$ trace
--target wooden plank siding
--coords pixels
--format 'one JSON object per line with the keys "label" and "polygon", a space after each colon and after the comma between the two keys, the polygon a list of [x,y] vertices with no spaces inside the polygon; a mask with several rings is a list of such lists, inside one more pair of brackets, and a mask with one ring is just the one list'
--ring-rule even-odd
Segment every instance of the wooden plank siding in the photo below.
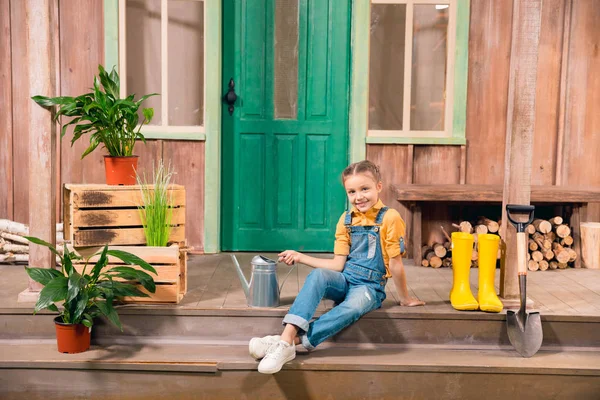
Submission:
{"label": "wooden plank siding", "polygon": [[[533,149],[532,185],[555,184],[557,163],[560,154],[564,185],[600,187],[600,171],[595,167],[597,150],[600,146],[600,115],[596,112],[600,102],[600,77],[594,73],[599,62],[600,32],[600,1],[543,0],[537,86],[536,125]],[[503,184],[503,176],[512,17],[512,1],[470,0],[470,15],[466,136],[465,184]],[[0,208],[0,217],[27,223],[28,214],[28,162],[29,110],[32,106],[24,63],[27,28],[24,24],[24,2],[16,0],[0,0],[0,110],[11,110],[0,114]],[[103,1],[99,0],[59,2],[60,62],[60,95],[76,95],[89,88],[99,63],[104,63]],[[411,229],[411,211],[400,206],[388,186],[395,183],[461,183],[461,152],[459,146],[404,145],[398,144],[367,144],[366,156],[381,165],[384,183],[383,201],[399,210]],[[140,159],[139,170],[150,174],[152,164],[160,157],[172,162],[176,171],[173,182],[186,186],[188,204],[186,220],[188,245],[202,252],[204,244],[204,194],[205,142],[151,140],[135,147]],[[81,161],[80,157],[87,144],[85,137],[71,149],[69,133],[61,145],[60,183],[104,183],[103,151],[96,151]],[[443,205],[423,210],[423,237],[427,238],[438,222],[452,216]],[[600,204],[589,204],[587,220],[600,222]],[[558,152],[561,105],[564,104],[564,148]],[[561,88],[561,73],[566,77]],[[571,17],[566,25],[564,15]],[[563,26],[570,27],[567,36]]]}
{"label": "wooden plank siding", "polygon": [[0,196],[0,216],[11,219],[13,216],[13,183],[14,173],[13,168],[12,139],[12,112],[6,112],[12,109],[12,90],[10,82],[12,82],[11,39],[11,26],[10,5],[9,0],[0,0],[0,109],[5,111],[0,112],[0,156],[0,186],[2,189],[0,192],[6,194]]}
{"label": "wooden plank siding", "polygon": [[[0,109],[13,111],[0,113],[0,148],[9,150],[0,152],[0,217],[28,223],[28,177],[29,152],[28,145],[29,120],[28,115],[30,107],[38,107],[30,99],[29,87],[27,79],[27,69],[23,67],[26,54],[26,42],[27,28],[24,24],[25,2],[12,0],[0,0]],[[94,75],[98,73],[98,65],[104,63],[103,0],[82,0],[75,2],[60,2],[58,10],[59,16],[60,53],[58,62],[60,95],[78,95],[91,88]],[[152,167],[162,157],[173,165],[176,173],[173,178],[174,183],[185,185],[192,207],[187,208],[187,218],[190,222],[187,238],[188,244],[195,251],[202,252],[204,243],[203,221],[204,217],[204,142],[149,140],[145,145],[139,141],[134,152],[140,156],[138,170],[151,181]],[[103,150],[94,151],[81,161],[81,155],[90,143],[85,136],[71,147],[72,128],[60,144],[60,184],[69,183],[104,183]],[[61,202],[62,196],[57,195],[57,209],[62,210]]]}
{"label": "wooden plank siding", "polygon": [[[30,128],[29,119],[29,106],[30,108],[28,73],[25,67],[27,54],[27,41],[23,39],[27,37],[26,18],[25,14],[26,2],[10,0],[11,58],[12,78],[11,82],[12,94],[12,138],[13,184],[11,189],[13,201],[12,219],[24,223],[28,223],[29,213],[28,195],[29,177],[29,132]],[[0,110],[7,110],[3,99],[0,103]]]}
{"label": "wooden plank siding", "polygon": [[[600,64],[600,1],[572,1],[572,19],[570,36],[566,94],[566,110],[563,155],[564,161],[563,179],[565,184],[573,185],[600,186],[600,171],[597,167],[598,163],[598,152],[600,146],[600,78],[598,72]],[[600,221],[600,204],[596,203],[588,208],[588,220]]]}

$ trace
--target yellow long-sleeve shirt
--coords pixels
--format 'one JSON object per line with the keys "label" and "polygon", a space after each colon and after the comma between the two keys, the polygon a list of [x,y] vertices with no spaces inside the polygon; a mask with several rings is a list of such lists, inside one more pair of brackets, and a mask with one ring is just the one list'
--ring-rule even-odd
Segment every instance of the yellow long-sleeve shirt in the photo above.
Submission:
{"label": "yellow long-sleeve shirt", "polygon": [[[401,254],[400,243],[401,237],[403,240],[406,229],[406,224],[398,212],[394,209],[389,208],[385,214],[381,225],[380,232],[381,247],[385,266],[387,271],[386,278],[391,277],[389,266],[389,260]],[[346,256],[349,255],[351,242],[350,236],[344,223],[346,214],[345,211],[341,216],[337,224],[336,229],[334,249],[334,254]],[[352,215],[351,226],[370,226],[375,225],[375,220],[379,210],[385,206],[379,199],[378,202],[370,209],[363,213],[353,207],[351,211]]]}

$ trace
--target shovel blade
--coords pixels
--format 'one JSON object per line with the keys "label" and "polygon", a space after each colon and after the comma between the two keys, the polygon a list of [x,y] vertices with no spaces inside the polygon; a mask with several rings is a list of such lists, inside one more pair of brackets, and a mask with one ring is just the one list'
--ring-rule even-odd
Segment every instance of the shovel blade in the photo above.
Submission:
{"label": "shovel blade", "polygon": [[507,331],[510,342],[518,353],[522,356],[528,358],[533,356],[540,349],[543,339],[543,334],[540,314],[537,312],[527,313],[523,319],[523,314],[509,310],[507,313]]}

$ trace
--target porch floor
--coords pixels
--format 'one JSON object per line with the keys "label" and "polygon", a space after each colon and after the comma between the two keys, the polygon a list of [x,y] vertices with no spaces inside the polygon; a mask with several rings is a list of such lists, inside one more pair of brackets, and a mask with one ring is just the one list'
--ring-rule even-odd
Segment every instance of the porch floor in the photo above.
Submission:
{"label": "porch floor", "polygon": [[[578,269],[537,271],[528,274],[528,298],[533,301],[533,307],[545,315],[577,316],[600,317],[600,270]],[[191,255],[188,261],[188,292],[179,304],[145,305],[129,305],[126,307],[163,307],[190,310],[223,309],[239,310],[247,308],[246,299],[231,259],[228,252],[214,255]],[[405,260],[406,271],[410,292],[428,303],[423,307],[402,307],[398,305],[398,300],[393,281],[389,280],[386,289],[387,297],[381,310],[387,313],[442,314],[466,314],[452,309],[448,297],[452,282],[452,270],[448,268],[433,269],[415,266],[412,260]],[[15,309],[32,308],[32,303],[17,303],[18,294],[27,287],[27,276],[22,265],[0,265],[0,309]],[[298,265],[284,283],[281,294],[281,306],[273,312],[284,313],[292,303],[312,268],[302,265]],[[247,276],[249,276],[250,260],[254,253],[235,253]],[[477,296],[478,278],[477,269],[471,269],[471,287],[474,295]],[[280,285],[290,268],[282,264],[278,271]],[[323,301],[319,311],[325,311],[333,305],[331,301]],[[499,270],[497,270],[496,284],[499,282]],[[263,254],[274,259],[275,254]],[[471,317],[474,313],[487,314],[482,312],[470,312]]]}

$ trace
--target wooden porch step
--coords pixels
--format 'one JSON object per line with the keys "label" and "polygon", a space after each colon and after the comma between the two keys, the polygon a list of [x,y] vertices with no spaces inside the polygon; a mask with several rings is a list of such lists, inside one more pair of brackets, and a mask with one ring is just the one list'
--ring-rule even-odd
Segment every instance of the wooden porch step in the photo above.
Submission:
{"label": "wooden porch step", "polygon": [[[287,370],[381,371],[396,372],[410,371],[433,372],[503,373],[510,374],[600,376],[600,350],[591,348],[573,349],[566,351],[539,351],[533,358],[522,358],[511,348],[496,350],[454,348],[437,346],[382,346],[328,345],[309,353],[300,347],[296,359],[285,366]],[[90,350],[77,354],[58,354],[55,341],[39,341],[31,344],[26,341],[1,341],[0,346],[0,369],[81,369],[216,373],[229,370],[256,370],[258,362],[249,356],[247,344],[233,344],[224,342],[220,344],[201,344],[192,342],[141,344],[116,344],[105,346],[94,345]]]}
{"label": "wooden porch step", "polygon": [[276,375],[262,375],[257,372],[257,362],[248,355],[247,346],[227,344],[213,345],[182,342],[176,344],[114,345],[100,348],[96,346],[84,353],[69,355],[58,354],[54,343],[47,341],[35,344],[15,341],[1,341],[0,346],[0,399],[57,400],[67,398],[104,399],[193,399],[266,399],[442,399],[531,400],[557,398],[585,400],[597,399],[600,392],[600,351],[592,349],[581,351],[541,351],[530,359],[521,358],[514,350],[460,350],[430,346],[421,347],[389,346],[339,346],[321,348],[309,354],[301,352]]}
{"label": "wooden porch step", "polygon": [[[94,325],[93,341],[100,340],[105,344],[124,342],[163,340],[186,340],[243,342],[254,336],[263,336],[281,332],[281,320],[286,310],[255,310],[249,309],[231,310],[196,310],[176,308],[131,306],[120,310],[120,316],[124,329],[123,333],[101,319]],[[408,345],[428,345],[500,348],[510,345],[506,331],[505,314],[466,313],[454,314],[413,312],[417,309],[411,309],[411,314],[389,313],[385,310],[377,310],[363,317],[356,323],[336,336],[332,341],[339,344]],[[593,347],[600,348],[600,316],[562,316],[542,314],[544,334],[543,348]],[[4,310],[0,315],[4,324],[0,332],[0,339],[54,339],[53,314],[32,315],[28,312]]]}

